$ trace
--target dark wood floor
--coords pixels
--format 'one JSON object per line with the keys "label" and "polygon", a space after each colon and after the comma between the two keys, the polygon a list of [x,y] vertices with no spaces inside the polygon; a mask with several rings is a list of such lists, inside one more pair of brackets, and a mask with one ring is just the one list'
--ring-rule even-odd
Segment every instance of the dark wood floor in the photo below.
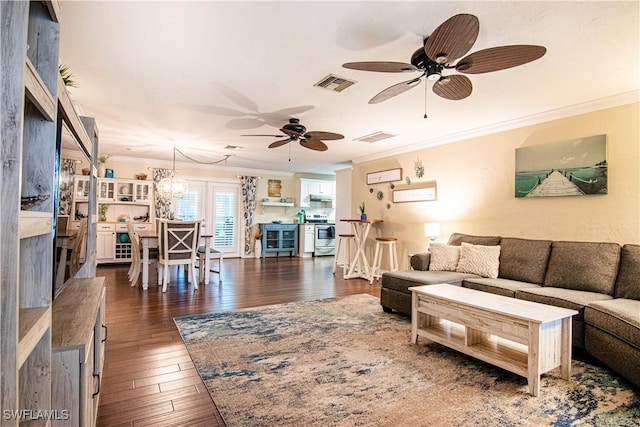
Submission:
{"label": "dark wood floor", "polygon": [[[107,313],[108,339],[106,343],[106,356],[98,417],[98,426],[224,426],[222,419],[197,373],[173,321],[173,317],[182,315],[242,308],[363,293],[368,293],[379,297],[380,286],[361,279],[342,280],[341,275],[332,276],[333,257],[311,258],[296,258],[281,257],[263,259],[225,259],[222,285],[217,284],[217,275],[213,275],[214,283],[195,291],[191,285],[185,283],[182,271],[173,273],[171,285],[165,295],[153,284],[146,292],[139,286],[131,288],[127,279],[128,265],[99,266],[97,276],[107,276]],[[158,283],[154,270],[149,283]]]}

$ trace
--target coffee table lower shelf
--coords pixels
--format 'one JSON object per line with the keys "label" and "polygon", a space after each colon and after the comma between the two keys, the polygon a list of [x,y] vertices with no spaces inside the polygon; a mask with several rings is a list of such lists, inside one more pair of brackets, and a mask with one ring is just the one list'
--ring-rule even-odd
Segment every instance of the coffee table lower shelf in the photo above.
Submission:
{"label": "coffee table lower shelf", "polygon": [[561,377],[566,380],[570,378],[571,356],[571,318],[578,311],[520,300],[445,284],[436,284],[409,288],[412,293],[412,332],[411,341],[415,344],[422,337],[527,378],[530,394],[538,396],[540,388],[540,375],[560,366]]}
{"label": "coffee table lower shelf", "polygon": [[424,329],[418,329],[417,335],[455,350],[527,378],[528,364],[528,354],[526,346],[493,336],[489,338],[478,340],[467,340],[468,336],[477,336],[477,332],[461,325],[444,320],[439,324],[430,326]]}

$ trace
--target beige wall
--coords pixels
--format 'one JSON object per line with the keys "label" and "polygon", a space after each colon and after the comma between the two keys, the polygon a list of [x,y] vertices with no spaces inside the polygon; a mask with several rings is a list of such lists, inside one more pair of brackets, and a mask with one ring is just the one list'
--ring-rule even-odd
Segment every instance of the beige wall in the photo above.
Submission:
{"label": "beige wall", "polygon": [[[424,251],[429,244],[423,230],[423,222],[441,222],[442,236],[437,240],[445,243],[452,232],[561,240],[596,241],[609,241],[623,243],[640,243],[640,160],[639,103],[576,116],[421,150],[379,160],[354,164],[352,205],[357,206],[365,200],[369,218],[383,218],[385,223],[374,227],[372,234],[391,235],[399,238],[400,267],[407,266],[407,253]],[[515,149],[599,134],[607,134],[608,194],[576,197],[514,198]],[[437,183],[437,201],[391,204],[390,209],[385,208],[391,197],[390,184],[366,185],[366,173],[402,167],[403,177],[410,176],[413,186],[432,181]],[[413,163],[420,159],[425,167],[424,178],[418,179],[415,175]],[[383,190],[384,200],[378,201],[374,195],[379,190]],[[393,183],[399,187],[403,182]]]}

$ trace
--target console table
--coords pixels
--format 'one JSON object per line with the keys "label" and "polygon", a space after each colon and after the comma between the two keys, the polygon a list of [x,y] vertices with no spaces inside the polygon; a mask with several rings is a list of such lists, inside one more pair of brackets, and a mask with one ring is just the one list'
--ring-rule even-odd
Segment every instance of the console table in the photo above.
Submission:
{"label": "console table", "polygon": [[270,224],[260,224],[260,228],[262,235],[262,257],[264,258],[268,252],[275,252],[276,256],[280,252],[289,252],[291,256],[298,254],[298,224],[268,223]]}

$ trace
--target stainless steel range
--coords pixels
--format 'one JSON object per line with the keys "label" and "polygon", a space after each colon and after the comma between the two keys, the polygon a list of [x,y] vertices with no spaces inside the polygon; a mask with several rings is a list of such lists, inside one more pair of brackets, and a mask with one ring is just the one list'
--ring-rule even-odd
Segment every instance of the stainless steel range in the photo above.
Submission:
{"label": "stainless steel range", "polygon": [[335,224],[330,223],[326,214],[310,214],[306,216],[306,222],[315,224],[314,249],[314,256],[331,256],[335,254]]}

